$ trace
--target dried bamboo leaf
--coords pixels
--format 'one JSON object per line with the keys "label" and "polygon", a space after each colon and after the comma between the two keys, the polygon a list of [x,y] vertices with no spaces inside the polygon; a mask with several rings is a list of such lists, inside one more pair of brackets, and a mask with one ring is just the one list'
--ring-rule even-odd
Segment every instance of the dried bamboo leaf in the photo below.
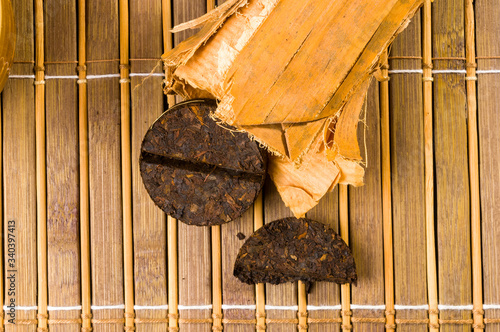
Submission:
{"label": "dried bamboo leaf", "polygon": [[199,34],[163,57],[169,70],[166,93],[178,93],[187,98],[199,97],[205,93],[221,100],[214,116],[222,121],[248,133],[276,156],[270,160],[270,173],[283,199],[296,215],[300,216],[316,204],[321,197],[338,183],[362,185],[364,173],[357,138],[357,123],[371,75],[376,69],[380,55],[399,32],[407,26],[409,19],[422,4],[423,0],[384,0],[348,1],[308,0],[299,2],[291,0],[236,1],[216,16],[217,20],[206,24]]}

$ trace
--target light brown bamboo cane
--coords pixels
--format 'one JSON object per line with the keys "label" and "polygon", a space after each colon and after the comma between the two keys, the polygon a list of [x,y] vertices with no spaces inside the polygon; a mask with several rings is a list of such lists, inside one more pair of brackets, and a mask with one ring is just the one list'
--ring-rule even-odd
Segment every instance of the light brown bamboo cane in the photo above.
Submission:
{"label": "light brown bamboo cane", "polygon": [[480,208],[479,173],[478,140],[477,113],[476,86],[477,79],[476,74],[475,29],[473,0],[465,0],[465,16],[466,60],[467,66],[466,71],[468,122],[469,170],[471,196],[471,223],[472,261],[473,293],[473,325],[474,331],[482,331],[484,328],[483,318],[484,312],[483,313],[482,284],[481,239]]}
{"label": "light brown bamboo cane", "polygon": [[[216,331],[222,330],[222,268],[221,245],[221,230],[220,226],[213,226],[211,230],[212,244],[212,295],[213,299],[212,302],[213,324],[213,330]],[[207,13],[215,8],[215,0],[207,0]]]}
{"label": "light brown bamboo cane", "polygon": [[[164,51],[172,50],[173,45],[172,40],[171,28],[172,30],[171,7],[171,2],[168,0],[162,0],[162,21],[163,31]],[[175,95],[168,95],[167,97],[168,107],[172,107],[175,103]],[[167,76],[167,72],[165,69],[165,76]]]}
{"label": "light brown bamboo cane", "polygon": [[177,221],[169,216],[167,216],[167,231],[168,243],[167,247],[168,263],[168,313],[169,311],[168,320],[169,331],[175,331],[178,327],[178,287],[177,256]]}
{"label": "light brown bamboo cane", "polygon": [[[266,323],[265,300],[265,285],[262,283],[260,283],[255,285],[256,297],[256,331],[266,331]],[[263,227],[264,223],[263,212],[263,202],[262,191],[258,196],[254,203],[253,210],[254,208],[254,231],[258,230],[259,228]]]}
{"label": "light brown bamboo cane", "polygon": [[132,213],[132,182],[131,147],[130,126],[131,128],[130,107],[129,48],[129,15],[128,0],[120,0],[119,4],[120,30],[120,73],[121,77],[120,81],[121,97],[121,148],[122,170],[122,196],[123,218],[124,267],[125,323],[125,330],[134,330],[134,282],[133,259],[133,236]]}
{"label": "light brown bamboo cane", "polygon": [[437,332],[439,329],[439,321],[437,289],[437,280],[435,243],[434,216],[434,169],[433,156],[434,152],[433,141],[433,124],[432,75],[432,59],[431,0],[425,0],[423,10],[423,87],[424,93],[423,97],[424,111],[424,128],[425,182],[426,229],[427,270],[428,290],[429,314],[429,321],[430,332]]}
{"label": "light brown bamboo cane", "polygon": [[221,231],[220,226],[212,226],[211,233],[212,255],[212,300],[213,322],[213,330],[218,331],[222,330],[222,267],[221,244]]}
{"label": "light brown bamboo cane", "polygon": [[[168,321],[169,331],[176,331],[178,328],[178,288],[177,239],[177,221],[169,216],[167,216],[167,246],[168,268]],[[164,51],[172,50],[172,36],[170,31],[172,27],[172,21],[171,17],[172,9],[170,0],[162,0],[162,20],[164,47]],[[172,95],[168,95],[168,102],[169,106],[173,106],[175,103],[175,97]],[[167,75],[166,70],[164,75]]]}
{"label": "light brown bamboo cane", "polygon": [[88,118],[87,95],[86,72],[86,17],[85,10],[86,4],[85,0],[78,0],[78,60],[79,78],[78,82],[79,96],[79,141],[80,175],[80,227],[81,253],[82,321],[82,332],[88,332],[92,330],[91,317],[91,292],[90,251],[90,225],[89,184],[89,158],[88,135]]}
{"label": "light brown bamboo cane", "polygon": [[38,328],[42,331],[47,331],[48,326],[47,303],[48,286],[47,271],[47,233],[46,188],[46,167],[45,120],[45,105],[44,58],[44,31],[43,8],[43,0],[36,0],[34,9],[35,13],[35,114],[36,156],[36,175],[37,215],[37,266],[38,288]]}
{"label": "light brown bamboo cane", "polygon": [[393,245],[392,222],[392,204],[391,181],[390,139],[389,106],[389,88],[388,65],[388,55],[387,50],[381,55],[382,73],[383,81],[380,82],[380,97],[381,119],[382,166],[383,219],[384,255],[384,273],[385,291],[386,313],[386,331],[395,331],[394,318],[394,286],[393,263]]}
{"label": "light brown bamboo cane", "polygon": [[306,331],[308,330],[307,321],[307,299],[306,284],[299,280],[298,285],[298,331]]}
{"label": "light brown bamboo cane", "polygon": [[[339,205],[340,225],[339,225],[341,237],[346,243],[348,246],[349,242],[349,235],[348,196],[348,190],[347,185],[339,185]],[[349,332],[352,328],[351,321],[350,300],[350,284],[342,284],[341,287],[341,301],[342,331]]]}
{"label": "light brown bamboo cane", "polygon": [[392,211],[391,169],[390,150],[389,98],[388,56],[387,49],[382,55],[380,61],[383,80],[380,83],[381,128],[382,160],[382,181],[383,227],[384,249],[384,271],[385,293],[386,317],[386,331],[391,332],[395,330],[394,295],[394,279],[393,238]]}
{"label": "light brown bamboo cane", "polygon": [[[3,189],[4,191],[3,184],[3,149],[2,116],[0,116],[0,231],[5,233],[3,226],[4,225],[3,218]],[[4,278],[3,272],[4,268],[3,264],[4,258],[3,260],[3,246],[4,245],[0,244],[0,257],[2,257],[0,260],[0,331],[3,331],[4,327],[4,313],[3,309],[4,301],[4,283],[3,276]],[[0,99],[0,111],[2,108],[2,103]]]}

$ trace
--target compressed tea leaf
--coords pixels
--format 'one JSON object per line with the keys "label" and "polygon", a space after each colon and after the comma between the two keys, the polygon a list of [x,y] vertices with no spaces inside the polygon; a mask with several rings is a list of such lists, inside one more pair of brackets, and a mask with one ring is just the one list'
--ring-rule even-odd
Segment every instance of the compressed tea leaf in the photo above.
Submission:
{"label": "compressed tea leaf", "polygon": [[280,284],[286,282],[292,282],[300,280],[306,283],[317,281],[326,281],[335,282],[340,284],[356,282],[357,277],[354,259],[349,248],[339,235],[325,225],[309,219],[297,219],[292,217],[274,221],[257,230],[244,244],[240,250],[236,260],[233,274],[241,281],[249,284],[262,283]]}
{"label": "compressed tea leaf", "polygon": [[223,128],[210,118],[210,113],[217,107],[214,100],[192,100],[174,106],[159,117],[146,134],[141,147],[140,166],[141,175],[147,191],[155,203],[169,215],[186,223],[201,226],[222,224],[238,217],[250,207],[262,188],[265,179],[267,159],[265,152],[244,133],[230,131],[231,127]]}

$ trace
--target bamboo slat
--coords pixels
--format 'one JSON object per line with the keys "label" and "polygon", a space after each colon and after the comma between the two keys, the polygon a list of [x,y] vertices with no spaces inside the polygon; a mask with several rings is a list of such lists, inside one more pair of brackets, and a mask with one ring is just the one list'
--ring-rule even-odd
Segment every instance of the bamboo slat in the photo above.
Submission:
{"label": "bamboo slat", "polygon": [[[117,78],[88,79],[89,164],[90,200],[90,243],[92,268],[92,278],[92,305],[97,306],[93,311],[93,331],[120,331],[124,329],[123,319],[124,313],[123,309],[100,309],[99,306],[124,305],[123,256],[123,235],[121,189],[120,120],[120,86]],[[87,43],[88,75],[118,74],[118,64],[119,51],[118,1],[100,0],[89,0],[87,4]],[[121,319],[115,322],[107,319]],[[115,60],[102,62],[101,60]]]}
{"label": "bamboo slat", "polygon": [[123,230],[123,246],[124,290],[124,300],[125,310],[124,314],[126,331],[135,330],[134,294],[133,245],[132,195],[132,176],[131,153],[131,122],[130,93],[129,38],[129,4],[128,0],[119,0],[119,37],[120,41],[119,45],[120,49],[120,100],[121,120],[120,124],[121,134],[121,164],[122,186]]}
{"label": "bamboo slat", "polygon": [[[210,235],[210,229],[206,227],[194,227],[178,221],[178,259],[179,305],[188,306],[204,306],[212,304],[211,283],[211,258]],[[211,328],[211,309],[178,310],[180,319],[207,319],[207,322],[198,324],[187,322],[180,326],[181,330],[186,329],[190,331],[209,331]],[[194,251],[194,246],[197,254],[193,256]]]}
{"label": "bamboo slat", "polygon": [[[212,304],[213,306],[212,311],[213,325],[212,330],[217,331],[222,330],[222,291],[223,293],[222,284],[222,274],[221,231],[221,226],[215,226],[211,228],[212,261]],[[206,2],[207,12],[215,9],[216,4],[216,0],[207,0]]]}
{"label": "bamboo slat", "polygon": [[[267,181],[264,190],[264,221],[266,224],[279,219],[293,216],[290,210],[283,203],[274,185],[269,181]],[[298,288],[297,283],[288,283],[284,284],[276,285],[265,284],[266,296],[266,305],[277,306],[297,306],[298,302]],[[275,309],[266,311],[267,332],[285,332],[297,329],[297,311],[293,310],[278,310]],[[268,320],[275,320],[277,319],[289,319],[290,323],[272,323]]]}
{"label": "bamboo slat", "polygon": [[[349,196],[348,189],[347,185],[339,185],[339,232],[341,237],[346,243],[348,245],[350,244],[349,237]],[[351,331],[353,327],[351,323],[351,319],[352,313],[350,308],[351,302],[351,291],[350,284],[343,284],[340,286],[341,290],[341,320],[342,318],[341,331],[346,332]]]}
{"label": "bamboo slat", "polygon": [[387,49],[382,55],[380,59],[381,66],[382,80],[379,85],[380,93],[379,99],[380,103],[381,156],[382,178],[382,206],[383,228],[383,251],[384,277],[385,301],[386,331],[393,332],[396,328],[395,324],[394,297],[394,268],[393,235],[392,204],[390,140],[390,126],[389,93],[388,54]]}
{"label": "bamboo slat", "polygon": [[[256,308],[255,312],[256,324],[256,331],[266,331],[266,317],[265,304],[266,302],[265,285],[264,283],[260,283],[255,285],[255,298]],[[253,205],[253,230],[256,231],[264,225],[264,214],[263,195],[262,191],[258,196]]]}
{"label": "bamboo slat", "polygon": [[[3,231],[4,237],[5,287],[7,292],[12,285],[8,278],[11,273],[15,274],[15,295],[5,293],[5,305],[9,305],[13,298],[16,306],[36,306],[37,302],[36,293],[37,284],[32,277],[37,275],[36,258],[36,209],[35,130],[34,89],[32,80],[9,80],[2,93],[3,141],[3,182],[4,214]],[[17,34],[24,37],[17,39],[14,62],[24,62],[11,67],[11,75],[32,75],[35,54],[34,47],[33,15],[34,5],[33,1],[13,1],[13,8]],[[27,320],[34,320],[35,324],[30,326],[18,326],[8,325],[9,315],[5,316],[5,331],[36,331],[36,310],[15,310],[15,317],[16,321]],[[8,271],[14,269],[9,265],[8,238],[9,230],[7,221],[15,221],[15,228],[12,233],[15,237],[15,272]]]}
{"label": "bamboo slat", "polygon": [[[498,96],[500,92],[500,74],[478,74],[477,98],[478,106],[480,178],[480,192],[482,232],[483,267],[484,305],[500,304],[500,261],[498,253],[500,246],[498,241],[500,234],[497,218],[500,208],[497,201],[500,197],[500,166],[500,147],[498,143],[500,139],[500,134],[497,128],[500,124]],[[476,30],[476,42],[478,70],[498,70],[500,66],[500,10],[497,1],[485,0],[477,0],[475,4]],[[500,309],[486,309],[485,314],[485,319],[496,319],[500,317]],[[487,331],[500,331],[500,321],[496,320],[495,323],[487,324]]]}
{"label": "bamboo slat", "polygon": [[45,71],[44,67],[45,57],[44,50],[45,44],[44,37],[44,8],[42,0],[36,0],[34,9],[35,21],[35,82],[35,133],[36,155],[36,185],[37,235],[36,239],[37,243],[37,300],[38,306],[37,310],[38,328],[40,332],[48,330],[47,322],[48,316],[47,310],[48,298],[47,259],[47,195],[46,172],[46,147],[45,90]]}
{"label": "bamboo slat", "polygon": [[79,170],[80,202],[80,233],[81,255],[81,276],[82,332],[87,332],[91,330],[91,274],[90,269],[91,265],[90,258],[90,212],[89,189],[89,157],[88,134],[88,109],[86,75],[86,53],[87,49],[86,44],[86,0],[78,0],[78,65],[77,69],[78,73],[78,118],[79,160],[80,166]]}
{"label": "bamboo slat", "polygon": [[[338,233],[339,225],[338,188],[335,188],[333,192],[329,193],[324,197],[320,201],[316,207],[307,213],[307,218],[321,222],[326,224]],[[314,306],[336,306],[340,305],[340,286],[334,283],[324,282],[316,282],[312,287],[310,294],[308,293],[307,304]],[[340,328],[340,323],[331,321],[323,323],[308,323],[308,331],[313,332],[338,332]],[[334,320],[340,318],[340,310],[313,310],[308,312],[308,317],[312,319],[329,319]]]}
{"label": "bamboo slat", "polygon": [[[390,105],[392,193],[392,201],[394,240],[394,267],[395,301],[396,305],[413,306],[427,304],[426,262],[425,251],[425,196],[424,163],[422,74],[416,74],[394,74],[390,76]],[[417,14],[406,30],[397,37],[392,45],[391,50],[390,70],[415,70],[421,68],[421,15]],[[398,310],[396,319],[426,319],[428,313],[424,310]],[[410,325],[402,324],[397,326],[397,331],[427,331],[426,325]]]}
{"label": "bamboo slat", "polygon": [[[162,81],[161,77],[131,77],[132,129],[132,183],[133,197],[134,267],[135,303],[139,306],[163,306],[167,304],[167,284],[166,219],[165,215],[151,200],[144,187],[139,168],[139,157],[142,140],[149,127],[164,110],[163,95],[161,88]],[[163,50],[162,37],[161,3],[154,1],[135,0],[130,2],[130,55],[132,59],[150,59],[159,58]],[[158,62],[154,60],[137,60],[131,62],[131,73],[149,73],[157,66]],[[167,317],[167,309],[136,310],[136,318],[141,319],[163,319]],[[167,323],[142,323],[136,325],[136,330],[158,332],[167,330]],[[154,72],[161,73],[161,68],[157,67]]]}
{"label": "bamboo slat", "polygon": [[[0,231],[4,233],[4,224],[3,215],[4,210],[3,180],[2,173],[3,175],[3,134],[3,124],[2,113],[0,113]],[[3,244],[0,244],[0,257],[3,259],[0,259],[0,329],[4,329],[4,308],[3,310],[4,302],[4,294],[5,296],[4,287],[4,266],[8,266],[4,262],[4,251]],[[4,109],[2,108],[2,99],[0,94],[0,110]]]}
{"label": "bamboo slat", "polygon": [[426,240],[428,293],[429,315],[429,332],[437,332],[439,328],[438,321],[438,293],[435,231],[435,186],[434,161],[433,106],[432,47],[432,11],[431,0],[425,0],[423,8],[423,57],[422,61],[423,71],[423,75],[422,79],[423,83],[424,131],[425,199]]}
{"label": "bamboo slat", "polygon": [[[8,81],[2,94],[3,104],[3,127],[4,195],[4,234],[13,234],[15,238],[15,250],[14,257],[9,256],[8,240],[4,241],[6,284],[6,290],[11,289],[10,275],[15,274],[15,294],[6,293],[5,304],[8,305],[14,301],[16,306],[36,306],[36,284],[32,278],[37,275],[36,266],[36,203],[35,180],[35,145],[34,90],[31,81],[17,80],[19,81]],[[15,310],[15,320],[36,319],[36,310]],[[37,325],[18,327],[6,324],[5,331],[35,331]],[[9,221],[15,221],[15,229],[9,233]],[[10,317],[6,311],[5,323],[7,324]],[[15,258],[15,262],[7,260]],[[15,264],[13,269],[10,262]]]}
{"label": "bamboo slat", "polygon": [[[378,83],[374,81],[368,91],[366,102],[366,129],[361,123],[358,129],[358,137],[366,136],[366,147],[361,142],[360,147],[362,152],[366,148],[367,154],[366,158],[367,166],[365,171],[364,186],[356,188],[349,188],[349,241],[356,263],[358,278],[357,287],[351,287],[351,300],[353,305],[381,305],[385,304],[384,287],[384,266],[382,208],[380,137],[380,108]],[[353,310],[352,324],[360,331],[384,331],[384,323],[360,322],[355,322],[354,317],[365,317],[384,318],[384,309],[380,310]]]}
{"label": "bamboo slat", "polygon": [[473,327],[474,331],[481,331],[484,329],[483,318],[483,299],[481,249],[481,232],[479,178],[478,133],[477,121],[476,72],[475,31],[475,22],[474,15],[473,0],[465,0],[465,26],[466,56],[466,65],[467,71],[466,78],[468,121],[469,170],[471,215],[471,243],[473,295]]}
{"label": "bamboo slat", "polygon": [[[179,222],[178,227],[179,291],[179,305],[195,306],[212,304],[212,296],[211,291],[212,287],[211,268],[211,248],[210,244],[211,240],[210,229],[205,227],[195,227]],[[174,25],[202,16],[206,11],[206,0],[174,0],[172,3]],[[211,329],[211,310],[207,309],[203,310],[180,310],[179,315],[180,319],[207,319],[207,323],[185,323],[180,326],[181,330],[186,328],[190,331],[207,331]],[[178,33],[174,35],[174,46],[196,32],[191,30]],[[194,249],[197,254],[194,258],[192,254]]]}
{"label": "bamboo slat", "polygon": [[[253,209],[251,208],[238,219],[226,224],[221,225],[222,253],[222,294],[224,305],[255,305],[255,287],[240,282],[233,274],[234,263],[239,250],[245,241],[253,232]],[[255,310],[249,309],[225,309],[223,315],[225,320],[255,320]],[[224,325],[224,331],[229,332],[250,332],[255,331],[255,324],[244,324],[228,323]],[[237,237],[238,233],[245,235],[245,239],[241,240]]]}
{"label": "bamboo slat", "polygon": [[[168,301],[168,329],[174,331],[178,328],[178,272],[177,227],[177,221],[168,216],[167,217],[167,267],[168,273],[167,277]],[[161,4],[162,8],[162,22],[163,50],[164,52],[171,49],[173,45],[173,37],[170,31],[172,27],[172,4],[170,0],[162,0]],[[166,108],[175,105],[175,96],[168,96]],[[167,75],[166,69],[163,74]]]}
{"label": "bamboo slat", "polygon": [[[74,307],[81,305],[81,297],[79,219],[79,175],[77,87],[75,79],[46,79],[46,92],[47,194],[48,304],[53,307]],[[68,76],[75,75],[77,52],[76,2],[57,1],[45,4],[44,12],[46,73],[49,76]],[[50,320],[71,319],[80,319],[80,310],[50,311]],[[50,325],[50,331],[80,331],[80,323],[60,325]]]}
{"label": "bamboo slat", "polygon": [[[437,230],[439,303],[447,305],[466,305],[472,303],[471,284],[470,225],[468,156],[467,145],[467,112],[464,74],[434,74],[434,130],[436,177],[436,216]],[[451,0],[433,3],[433,57],[465,57],[464,46],[450,48],[449,45],[464,45],[464,1]],[[464,60],[441,60],[433,62],[435,70],[454,69],[464,69]],[[471,318],[470,311],[452,310],[441,310],[440,318],[446,320]],[[442,327],[442,331],[470,330],[470,326],[467,327],[447,324]]]}
{"label": "bamboo slat", "polygon": [[221,239],[221,229],[220,224],[216,226],[212,226],[211,228],[212,268],[212,320],[213,318],[212,327],[213,331],[222,331],[222,274]]}

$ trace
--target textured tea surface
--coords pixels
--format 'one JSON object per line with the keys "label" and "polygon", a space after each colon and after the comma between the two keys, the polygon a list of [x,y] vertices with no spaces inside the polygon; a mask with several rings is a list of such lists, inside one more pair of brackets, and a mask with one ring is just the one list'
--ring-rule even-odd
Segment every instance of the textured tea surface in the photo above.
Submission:
{"label": "textured tea surface", "polygon": [[268,224],[256,231],[245,243],[239,253],[235,264],[234,275],[244,282],[249,283],[258,283],[263,282],[277,284],[301,280],[305,282],[322,281],[329,281],[339,283],[348,283],[357,281],[356,270],[354,260],[350,250],[342,239],[333,230],[318,222],[306,219],[284,218]]}
{"label": "textured tea surface", "polygon": [[265,153],[261,152],[256,142],[251,141],[246,134],[233,132],[221,127],[210,118],[209,113],[216,108],[215,102],[199,100],[179,104],[163,114],[154,124],[145,136],[142,148],[140,167],[145,186],[153,200],[163,211],[175,218],[189,224],[202,225],[214,225],[228,222],[240,216],[252,203],[262,188],[265,177],[266,158]]}

